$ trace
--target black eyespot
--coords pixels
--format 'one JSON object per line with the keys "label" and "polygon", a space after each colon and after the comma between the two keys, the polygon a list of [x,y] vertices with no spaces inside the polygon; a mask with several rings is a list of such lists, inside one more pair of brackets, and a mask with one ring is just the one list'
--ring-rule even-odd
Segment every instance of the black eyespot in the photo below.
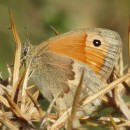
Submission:
{"label": "black eyespot", "polygon": [[100,46],[101,45],[101,41],[97,39],[94,39],[93,41],[93,45],[96,47]]}

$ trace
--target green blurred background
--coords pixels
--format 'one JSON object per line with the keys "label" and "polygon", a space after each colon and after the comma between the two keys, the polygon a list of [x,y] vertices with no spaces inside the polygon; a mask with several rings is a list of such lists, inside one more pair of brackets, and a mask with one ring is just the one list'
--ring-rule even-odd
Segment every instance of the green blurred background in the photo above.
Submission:
{"label": "green blurred background", "polygon": [[[120,34],[124,44],[124,49],[123,54],[128,56],[128,30],[129,16],[130,0],[21,0],[23,1],[17,0],[0,0],[0,70],[5,78],[7,76],[6,63],[11,64],[13,63],[14,55],[14,41],[11,30],[9,29],[10,25],[9,18],[8,7],[10,8],[14,18],[22,43],[24,43],[29,35],[30,42],[33,44],[38,44],[49,37],[55,36],[53,32],[50,28],[50,24],[57,29],[61,33],[75,29],[89,27],[98,27],[111,29],[116,31]],[[125,65],[128,61],[125,57]],[[26,26],[27,32],[25,29]]]}

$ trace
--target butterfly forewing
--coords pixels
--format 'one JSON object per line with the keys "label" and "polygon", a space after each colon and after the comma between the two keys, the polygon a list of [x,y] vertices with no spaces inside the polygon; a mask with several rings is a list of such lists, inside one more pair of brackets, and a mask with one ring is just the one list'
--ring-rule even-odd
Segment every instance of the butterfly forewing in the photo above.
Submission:
{"label": "butterfly forewing", "polygon": [[[39,54],[42,50],[43,52],[46,44],[47,45],[46,49],[51,52],[61,55],[63,55],[87,65],[88,66],[101,78],[106,80],[108,77],[110,73],[109,73],[112,69],[115,63],[115,62],[118,58],[121,48],[121,42],[120,38],[118,34],[112,31],[103,29],[85,29],[81,30],[78,30],[68,33],[57,36],[54,38],[52,38],[49,40],[40,44],[37,50],[39,49]],[[98,46],[94,46],[93,42],[96,38],[97,41],[97,39],[101,41],[101,45],[97,47]],[[43,47],[43,51],[42,49]]]}

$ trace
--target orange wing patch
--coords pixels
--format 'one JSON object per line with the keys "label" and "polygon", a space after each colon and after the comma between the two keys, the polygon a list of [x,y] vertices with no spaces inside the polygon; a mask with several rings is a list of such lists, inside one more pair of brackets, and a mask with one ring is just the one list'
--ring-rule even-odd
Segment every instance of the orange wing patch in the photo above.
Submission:
{"label": "orange wing patch", "polygon": [[60,37],[54,40],[51,40],[49,44],[48,45],[48,50],[52,52],[62,54],[71,57],[71,58],[79,61],[84,63],[90,67],[96,74],[99,74],[100,71],[104,65],[105,60],[107,53],[108,52],[103,50],[106,49],[103,45],[101,49],[100,47],[99,49],[95,47],[94,46],[87,43],[87,36],[86,32],[76,32],[74,33]]}

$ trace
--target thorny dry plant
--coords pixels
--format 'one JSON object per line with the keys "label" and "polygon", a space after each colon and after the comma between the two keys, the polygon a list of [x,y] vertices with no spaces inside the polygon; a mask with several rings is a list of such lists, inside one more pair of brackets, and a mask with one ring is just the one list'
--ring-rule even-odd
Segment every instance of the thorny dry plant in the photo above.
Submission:
{"label": "thorny dry plant", "polygon": [[[123,57],[120,58],[120,63],[116,66],[120,66],[114,69],[112,74],[110,78],[111,83],[103,89],[94,95],[89,97],[84,101],[79,104],[85,105],[93,101],[94,99],[99,98],[103,101],[103,106],[92,114],[91,116],[87,116],[79,119],[76,116],[76,108],[79,101],[80,94],[82,81],[84,74],[84,70],[79,84],[79,85],[75,94],[74,102],[73,103],[72,108],[68,109],[64,114],[59,117],[57,113],[51,113],[51,110],[56,99],[56,98],[51,102],[49,107],[47,111],[43,110],[38,102],[39,91],[37,90],[34,92],[30,91],[35,87],[33,86],[28,86],[28,81],[30,77],[29,70],[29,66],[25,71],[20,74],[20,69],[21,62],[20,64],[21,52],[21,42],[17,32],[15,23],[9,10],[11,27],[13,34],[14,38],[16,47],[15,55],[15,59],[13,68],[13,72],[7,65],[9,75],[7,80],[3,80],[1,75],[0,80],[0,129],[6,129],[4,128],[16,130],[22,129],[25,130],[31,130],[38,129],[35,124],[35,122],[39,122],[41,125],[40,129],[53,130],[57,130],[63,128],[69,130],[73,129],[78,130],[85,130],[88,128],[85,126],[94,126],[95,128],[99,126],[105,128],[117,130],[124,129],[130,129],[130,101],[128,102],[124,101],[123,96],[126,95],[130,98],[130,74],[129,69],[126,74],[123,73],[125,68],[126,68],[123,64]],[[113,108],[113,111],[108,113],[104,115],[99,115],[97,114],[109,107]],[[106,93],[110,92],[111,89],[111,96],[108,96]],[[59,33],[52,27],[52,28],[57,35]],[[129,47],[129,58],[130,56],[130,46]],[[130,36],[130,28],[129,30],[129,38]],[[128,64],[127,68],[130,68]],[[129,43],[130,44],[130,40]]]}

